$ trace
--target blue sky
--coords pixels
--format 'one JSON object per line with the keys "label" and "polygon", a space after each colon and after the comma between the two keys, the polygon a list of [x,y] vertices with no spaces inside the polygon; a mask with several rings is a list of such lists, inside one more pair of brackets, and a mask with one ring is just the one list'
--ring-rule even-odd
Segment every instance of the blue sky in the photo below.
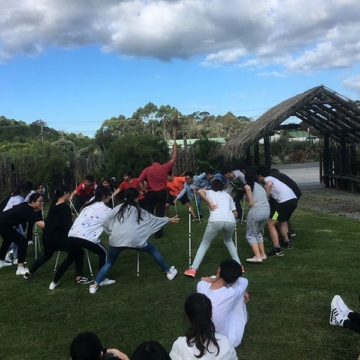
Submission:
{"label": "blue sky", "polygon": [[51,0],[15,1],[0,0],[0,115],[29,123],[42,118],[52,128],[93,136],[104,120],[121,114],[129,117],[139,108],[151,101],[158,106],[170,104],[186,115],[201,110],[216,115],[222,115],[229,111],[256,119],[269,108],[290,97],[319,85],[324,85],[337,92],[354,100],[360,99],[360,3],[356,0],[229,0],[153,0],[141,1]]}

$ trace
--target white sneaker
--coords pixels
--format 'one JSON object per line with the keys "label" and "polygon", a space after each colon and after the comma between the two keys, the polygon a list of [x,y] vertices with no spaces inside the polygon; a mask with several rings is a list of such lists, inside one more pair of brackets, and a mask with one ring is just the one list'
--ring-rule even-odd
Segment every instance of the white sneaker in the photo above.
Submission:
{"label": "white sneaker", "polygon": [[[14,264],[18,264],[18,260],[19,259],[15,258],[12,263]],[[24,264],[26,264],[25,261]]]}
{"label": "white sneaker", "polygon": [[8,266],[10,266],[13,264],[11,263],[10,263],[4,260],[0,260],[0,268]]}
{"label": "white sneaker", "polygon": [[258,257],[254,256],[254,257],[246,259],[246,262],[255,263],[261,263],[263,261],[262,257]]}
{"label": "white sneaker", "polygon": [[28,271],[29,273],[29,269],[27,268],[21,267],[20,269],[19,266],[16,272],[16,275],[25,275]]}
{"label": "white sneaker", "polygon": [[105,278],[99,285],[100,286],[105,286],[113,284],[117,281],[113,280],[110,280],[112,279]]}
{"label": "white sneaker", "polygon": [[167,273],[167,277],[169,280],[173,280],[176,275],[177,275],[177,271],[174,266],[173,266],[169,269],[170,273]]}
{"label": "white sneaker", "polygon": [[9,263],[13,263],[13,261],[11,257],[9,252],[8,252],[5,257],[5,261]]}
{"label": "white sneaker", "polygon": [[32,240],[29,240],[28,243],[28,245],[33,245],[34,244]]}
{"label": "white sneaker", "polygon": [[89,288],[90,295],[91,294],[95,294],[97,291],[99,287],[97,285],[96,287],[93,285],[92,284]]}
{"label": "white sneaker", "polygon": [[267,259],[267,255],[265,253],[262,257],[262,260],[266,260]]}
{"label": "white sneaker", "polygon": [[338,309],[339,309],[346,318],[348,318],[349,313],[353,311],[350,309],[349,309],[340,296],[336,295],[337,296],[333,297],[337,299],[335,300],[337,304]]}
{"label": "white sneaker", "polygon": [[49,290],[53,290],[57,287],[59,283],[56,283],[52,282],[49,287]]}

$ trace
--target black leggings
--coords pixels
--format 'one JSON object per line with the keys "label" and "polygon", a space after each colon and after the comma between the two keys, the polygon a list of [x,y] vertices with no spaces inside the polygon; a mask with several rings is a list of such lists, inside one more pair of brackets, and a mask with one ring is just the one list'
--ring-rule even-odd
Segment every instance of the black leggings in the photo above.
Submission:
{"label": "black leggings", "polygon": [[17,231],[14,227],[10,226],[6,226],[2,225],[0,228],[0,234],[3,239],[2,245],[0,249],[0,260],[4,260],[7,252],[12,242],[18,245],[18,263],[24,263],[26,258],[27,250],[27,239]]}
{"label": "black leggings", "polygon": [[[53,256],[54,252],[59,251],[63,251],[69,254],[69,239],[67,235],[64,235],[64,237],[58,241],[54,241],[50,243],[44,242],[44,252],[42,257],[36,260],[32,266],[29,271],[33,274],[43,265],[50,260]],[[74,260],[75,264],[76,276],[83,276],[83,257],[84,253],[77,249],[74,252]]]}
{"label": "black leggings", "polygon": [[360,333],[360,314],[356,312],[350,312],[348,315],[348,320],[345,320],[343,324],[343,327],[355,332]]}
{"label": "black leggings", "polygon": [[99,272],[107,260],[107,251],[105,247],[100,243],[94,243],[91,241],[84,239],[75,237],[71,237],[70,236],[69,241],[98,255],[99,257],[98,268]]}

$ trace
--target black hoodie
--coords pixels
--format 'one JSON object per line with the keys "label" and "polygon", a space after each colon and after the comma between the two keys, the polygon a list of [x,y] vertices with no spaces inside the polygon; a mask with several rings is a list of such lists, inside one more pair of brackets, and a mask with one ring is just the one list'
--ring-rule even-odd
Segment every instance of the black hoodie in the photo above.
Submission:
{"label": "black hoodie", "polygon": [[45,221],[45,227],[43,233],[43,238],[44,244],[47,242],[55,242],[62,241],[68,237],[68,233],[72,225],[72,216],[70,208],[65,202],[60,204],[51,206]]}

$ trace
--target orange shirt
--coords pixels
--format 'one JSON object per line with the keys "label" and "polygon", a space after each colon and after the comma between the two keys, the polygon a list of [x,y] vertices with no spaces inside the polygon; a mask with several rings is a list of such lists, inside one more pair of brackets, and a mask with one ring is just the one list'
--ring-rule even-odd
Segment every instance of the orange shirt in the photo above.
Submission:
{"label": "orange shirt", "polygon": [[131,187],[137,189],[139,192],[139,200],[145,199],[144,198],[144,196],[138,184],[138,180],[137,178],[133,178],[131,182],[128,182],[124,180],[119,186],[118,189],[121,191],[125,191],[129,188]]}
{"label": "orange shirt", "polygon": [[174,176],[173,181],[167,181],[167,186],[170,191],[170,194],[174,196],[176,196],[180,193],[184,186],[185,181],[185,177],[175,177]]}

